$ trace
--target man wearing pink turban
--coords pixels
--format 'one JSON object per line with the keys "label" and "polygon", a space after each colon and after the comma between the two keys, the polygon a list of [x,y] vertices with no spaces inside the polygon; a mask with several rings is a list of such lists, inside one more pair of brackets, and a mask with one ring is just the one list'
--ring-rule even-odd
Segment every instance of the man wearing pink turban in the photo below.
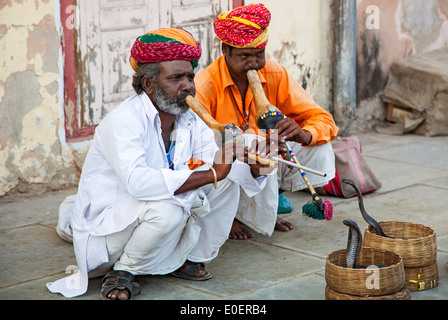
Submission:
{"label": "man wearing pink turban", "polygon": [[243,6],[219,15],[214,22],[214,30],[218,39],[224,43],[236,48],[263,48],[266,46],[268,39],[268,27],[271,17],[269,10],[263,4],[254,4],[256,5]]}

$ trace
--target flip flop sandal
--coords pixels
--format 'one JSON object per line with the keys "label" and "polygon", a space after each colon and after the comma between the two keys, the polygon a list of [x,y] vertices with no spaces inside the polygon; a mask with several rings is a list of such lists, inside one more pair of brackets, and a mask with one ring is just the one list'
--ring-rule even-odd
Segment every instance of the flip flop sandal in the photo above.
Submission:
{"label": "flip flop sandal", "polygon": [[[108,273],[103,279],[102,287],[100,297],[103,300],[115,300],[108,297],[108,294],[113,290],[117,289],[121,291],[127,289],[129,292],[129,300],[132,300],[133,296],[139,294],[141,291],[141,287],[138,283],[134,282],[135,276],[129,272],[120,270],[115,270]],[[116,279],[108,279],[113,277]]]}
{"label": "flip flop sandal", "polygon": [[[174,277],[176,277],[191,280],[200,281],[207,280],[213,277],[213,275],[205,270],[205,267],[203,263],[195,263],[190,261],[186,261],[179,269],[171,273]],[[202,268],[207,272],[206,275],[202,276],[197,276],[196,272],[199,266],[200,267]],[[184,271],[180,271],[180,270],[185,267],[186,267]]]}

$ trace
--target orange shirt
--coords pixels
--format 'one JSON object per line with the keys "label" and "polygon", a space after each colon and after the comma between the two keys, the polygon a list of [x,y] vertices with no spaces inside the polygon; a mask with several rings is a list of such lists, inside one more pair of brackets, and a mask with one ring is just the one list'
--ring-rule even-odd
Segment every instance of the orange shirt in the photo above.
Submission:
{"label": "orange shirt", "polygon": [[[259,70],[258,74],[267,98],[271,104],[275,106],[285,115],[297,121],[302,129],[309,131],[313,135],[310,145],[323,144],[332,141],[337,135],[339,130],[334,121],[332,115],[318,105],[294,79],[290,77],[284,67],[266,58],[266,64],[264,68]],[[244,110],[241,96],[229,73],[224,56],[221,56],[195,77],[196,93],[195,97],[210,114],[221,124],[234,123],[242,129],[247,122],[250,129],[254,130],[256,134],[263,135],[256,124],[259,119],[255,119],[255,102],[249,85],[245,100],[245,111]],[[235,107],[229,92],[229,87],[233,95]]]}

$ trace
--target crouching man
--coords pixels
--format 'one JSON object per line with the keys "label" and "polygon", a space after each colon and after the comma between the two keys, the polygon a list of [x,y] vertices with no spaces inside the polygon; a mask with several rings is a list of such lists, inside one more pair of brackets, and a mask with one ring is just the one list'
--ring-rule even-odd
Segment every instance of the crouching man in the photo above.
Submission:
{"label": "crouching man", "polygon": [[[236,213],[241,186],[250,196],[264,189],[267,177],[259,174],[264,165],[248,162],[247,147],[225,144],[220,149],[216,144],[213,131],[186,105],[185,98],[195,94],[194,70],[201,55],[201,47],[188,32],[180,29],[166,28],[147,33],[136,40],[131,51],[131,64],[135,72],[133,83],[136,94],[129,98],[104,118],[96,129],[95,136],[84,163],[77,194],[72,206],[64,205],[68,214],[67,225],[60,227],[57,232],[73,239],[79,272],[61,280],[46,284],[49,290],[71,298],[86,293],[89,277],[104,276],[100,295],[102,299],[127,300],[140,292],[141,286],[134,280],[134,275],[155,275],[168,274],[194,280],[207,280],[213,276],[205,269],[205,264],[215,258],[228,236]],[[253,143],[258,153],[266,154],[269,150],[265,142]],[[192,161],[203,165],[192,170]]]}

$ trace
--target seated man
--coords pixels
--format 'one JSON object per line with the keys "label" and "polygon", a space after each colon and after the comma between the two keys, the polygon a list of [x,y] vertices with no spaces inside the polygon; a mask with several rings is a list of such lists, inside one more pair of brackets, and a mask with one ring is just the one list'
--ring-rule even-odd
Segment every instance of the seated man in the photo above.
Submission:
{"label": "seated man", "polygon": [[[239,183],[249,195],[259,192],[265,185],[266,177],[255,173],[264,167],[259,163],[248,165],[247,148],[225,143],[220,150],[214,140],[214,132],[186,105],[185,98],[195,94],[194,69],[201,54],[201,47],[187,31],[167,28],[147,33],[136,40],[131,51],[131,64],[135,71],[133,86],[137,94],[129,98],[104,118],[96,129],[94,139],[85,160],[74,205],[68,209],[69,225],[58,230],[72,235],[79,272],[58,281],[46,284],[50,291],[72,297],[86,293],[89,277],[105,275],[100,298],[125,300],[140,292],[141,288],[135,281],[134,275],[144,275],[171,274],[175,276],[195,280],[207,280],[212,276],[203,265],[216,257],[220,248],[226,240],[236,213],[237,203],[232,199],[240,197]],[[192,171],[189,166],[192,158],[205,164]],[[261,152],[268,152],[269,148],[261,143],[255,147]]]}
{"label": "seated man", "polygon": [[[236,123],[243,131],[263,135],[257,125],[255,101],[247,77],[247,70],[256,69],[267,99],[283,113],[287,118],[277,122],[274,128],[278,130],[279,140],[291,141],[291,148],[302,165],[327,173],[326,178],[311,174],[307,176],[314,188],[325,185],[334,178],[335,170],[334,154],[330,142],[338,135],[338,129],[331,115],[319,106],[287,72],[281,65],[265,58],[265,49],[268,39],[268,27],[271,15],[268,9],[263,4],[252,4],[231,10],[218,16],[214,22],[214,30],[217,37],[222,43],[222,56],[195,77],[196,87],[196,98],[219,123]],[[249,225],[258,232],[269,233],[275,230],[288,231],[293,227],[290,223],[279,218],[272,225],[272,218],[265,218],[280,213],[279,200],[290,201],[280,194],[285,190],[296,191],[308,188],[297,169],[291,172],[289,167],[280,164],[278,172],[278,181],[272,176],[267,187],[253,198],[242,197],[236,220],[229,236],[233,239],[246,239],[252,237],[252,233],[239,222]],[[251,225],[247,220],[249,213],[251,220],[254,216],[271,225],[262,227]]]}

